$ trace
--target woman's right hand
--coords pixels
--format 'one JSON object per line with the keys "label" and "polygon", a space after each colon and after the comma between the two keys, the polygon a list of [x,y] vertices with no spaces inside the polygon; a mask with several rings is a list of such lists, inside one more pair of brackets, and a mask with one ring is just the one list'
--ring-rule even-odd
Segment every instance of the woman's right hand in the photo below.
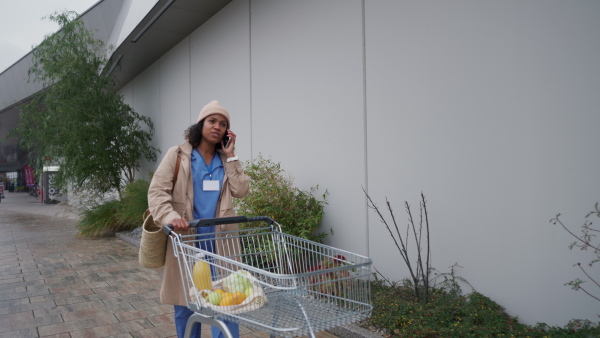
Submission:
{"label": "woman's right hand", "polygon": [[185,231],[189,228],[189,222],[184,218],[175,218],[168,223],[173,226],[173,230],[178,231],[180,232]]}

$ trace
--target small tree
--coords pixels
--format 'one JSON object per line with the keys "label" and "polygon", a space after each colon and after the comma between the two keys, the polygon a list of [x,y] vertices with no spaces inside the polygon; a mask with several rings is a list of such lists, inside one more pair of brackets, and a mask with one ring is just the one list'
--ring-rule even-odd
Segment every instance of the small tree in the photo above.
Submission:
{"label": "small tree", "polygon": [[[429,275],[432,270],[430,261],[431,255],[428,216],[425,196],[421,192],[420,213],[420,218],[417,226],[413,217],[409,204],[405,201],[404,205],[408,216],[408,222],[404,238],[400,231],[392,208],[390,202],[386,199],[386,205],[390,215],[393,224],[394,230],[390,226],[378,207],[364,189],[363,190],[367,198],[369,208],[374,210],[390,234],[400,254],[409,270],[415,297],[419,302],[428,303],[430,296],[430,280]],[[416,247],[416,261],[413,263],[409,250],[409,244],[411,233]],[[384,279],[386,278],[376,270]],[[393,286],[394,284],[388,281]]]}
{"label": "small tree", "polygon": [[[599,205],[597,202],[594,210],[588,213],[585,217],[586,219],[582,227],[580,236],[577,235],[561,222],[559,218],[560,214],[559,214],[549,222],[554,224],[558,224],[577,240],[568,246],[571,250],[575,247],[585,251],[590,250],[593,252],[593,259],[587,264],[591,269],[594,264],[600,261],[600,243],[596,237],[600,229],[591,222],[589,218],[593,215],[600,217],[600,212]],[[565,284],[570,286],[575,290],[581,290],[589,296],[599,301],[600,301],[600,297],[598,294],[594,294],[589,288],[585,288],[581,285],[586,281],[577,278]],[[600,288],[600,283],[594,279],[579,261],[573,266],[577,266],[586,277],[593,283],[592,288]]]}
{"label": "small tree", "polygon": [[38,170],[43,164],[43,158],[50,158],[60,169],[56,177],[56,184],[64,188],[69,181],[78,189],[102,194],[111,191],[116,191],[120,198],[123,186],[134,181],[142,158],[155,162],[157,149],[149,145],[154,129],[151,119],[138,114],[129,106],[123,102],[123,97],[114,88],[114,78],[100,74],[107,62],[105,44],[96,39],[74,12],[50,14],[49,19],[59,24],[60,30],[46,38],[33,52],[33,64],[28,73],[30,81],[42,82],[44,89],[36,94],[31,102],[21,107],[20,121],[9,135],[19,137],[21,146],[33,153],[32,163]]}

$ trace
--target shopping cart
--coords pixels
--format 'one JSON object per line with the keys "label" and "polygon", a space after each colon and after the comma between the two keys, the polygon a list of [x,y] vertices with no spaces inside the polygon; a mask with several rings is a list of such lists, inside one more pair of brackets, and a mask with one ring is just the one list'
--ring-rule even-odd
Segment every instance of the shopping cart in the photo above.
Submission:
{"label": "shopping cart", "polygon": [[[366,319],[371,316],[370,284],[372,262],[370,258],[283,233],[279,224],[269,217],[234,217],[194,220],[189,223],[192,228],[235,223],[258,222],[261,227],[199,235],[183,235],[174,233],[171,226],[164,227],[172,242],[174,253],[178,258],[183,288],[186,293],[188,306],[194,313],[187,322],[186,338],[190,335],[192,324],[201,323],[219,327],[226,336],[232,337],[223,320],[241,324],[249,328],[269,333],[271,337],[280,336],[293,337],[307,335],[314,338],[314,333]],[[206,301],[206,291],[197,290],[194,284],[193,268],[200,255],[210,266],[214,287],[230,276],[242,274],[248,277],[253,287],[254,296],[248,296],[247,302],[252,299],[251,304],[241,308],[234,306],[218,306]],[[213,251],[212,242],[218,250]]]}

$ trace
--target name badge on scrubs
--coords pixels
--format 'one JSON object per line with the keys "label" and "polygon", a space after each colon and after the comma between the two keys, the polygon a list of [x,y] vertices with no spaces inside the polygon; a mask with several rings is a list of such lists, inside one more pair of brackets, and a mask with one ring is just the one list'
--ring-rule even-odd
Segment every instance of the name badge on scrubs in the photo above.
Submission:
{"label": "name badge on scrubs", "polygon": [[221,181],[217,180],[203,180],[203,191],[219,191],[220,189],[219,182]]}

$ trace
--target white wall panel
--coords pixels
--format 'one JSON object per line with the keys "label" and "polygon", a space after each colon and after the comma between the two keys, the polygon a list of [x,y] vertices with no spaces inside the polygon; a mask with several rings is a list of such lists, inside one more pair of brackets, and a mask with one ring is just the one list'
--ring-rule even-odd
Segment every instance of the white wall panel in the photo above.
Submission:
{"label": "white wall panel", "polygon": [[[167,143],[162,141],[164,136],[163,127],[163,120],[168,117],[161,115],[160,104],[160,62],[156,62],[137,77],[131,82],[132,86],[132,90],[131,101],[135,111],[151,118],[155,129],[154,136],[151,142],[152,146],[162,149],[162,153],[156,154],[159,161],[165,154],[167,148],[161,148],[161,145]],[[147,178],[148,171],[156,169],[157,164],[143,161],[139,176],[142,178]]]}
{"label": "white wall panel", "polygon": [[160,59],[160,110],[161,114],[160,147],[163,151],[161,158],[171,146],[178,145],[184,141],[184,131],[191,125],[190,96],[190,57],[189,37],[187,37],[168,52]]}
{"label": "white wall panel", "polygon": [[203,25],[190,35],[191,45],[191,113],[194,124],[202,107],[212,100],[218,100],[230,113],[232,131],[236,133],[236,154],[242,160],[248,160],[251,156],[250,66],[249,37],[249,1],[234,1],[219,12]]}
{"label": "white wall panel", "polygon": [[252,89],[252,116],[253,156],[261,154],[282,163],[282,167],[294,176],[296,185],[305,190],[316,185],[329,191],[329,205],[326,209],[323,231],[333,229],[335,234],[326,238],[329,244],[360,253],[367,251],[364,197],[361,187],[365,184],[364,139],[363,62],[361,1],[253,1],[251,11]]}
{"label": "white wall panel", "polygon": [[[591,256],[570,251],[567,247],[572,240],[559,228],[548,221],[561,211],[567,223],[578,229],[585,215],[600,198],[600,160],[592,154],[600,139],[596,126],[600,125],[600,69],[595,61],[600,57],[599,23],[600,4],[594,2],[530,1],[436,1],[432,2],[408,1],[397,2],[370,0],[366,2],[366,18],[369,181],[370,193],[382,204],[386,195],[393,202],[399,219],[405,220],[402,204],[406,199],[417,208],[420,191],[424,191],[429,201],[434,267],[443,271],[456,262],[465,268],[457,271],[479,290],[507,308],[508,312],[531,324],[542,322],[564,325],[569,318],[596,318],[598,303],[562,284],[580,275],[571,264]],[[407,277],[408,273],[398,254],[389,254],[393,244],[374,214],[370,214],[372,247],[382,248],[371,252],[378,268],[397,278]]]}

